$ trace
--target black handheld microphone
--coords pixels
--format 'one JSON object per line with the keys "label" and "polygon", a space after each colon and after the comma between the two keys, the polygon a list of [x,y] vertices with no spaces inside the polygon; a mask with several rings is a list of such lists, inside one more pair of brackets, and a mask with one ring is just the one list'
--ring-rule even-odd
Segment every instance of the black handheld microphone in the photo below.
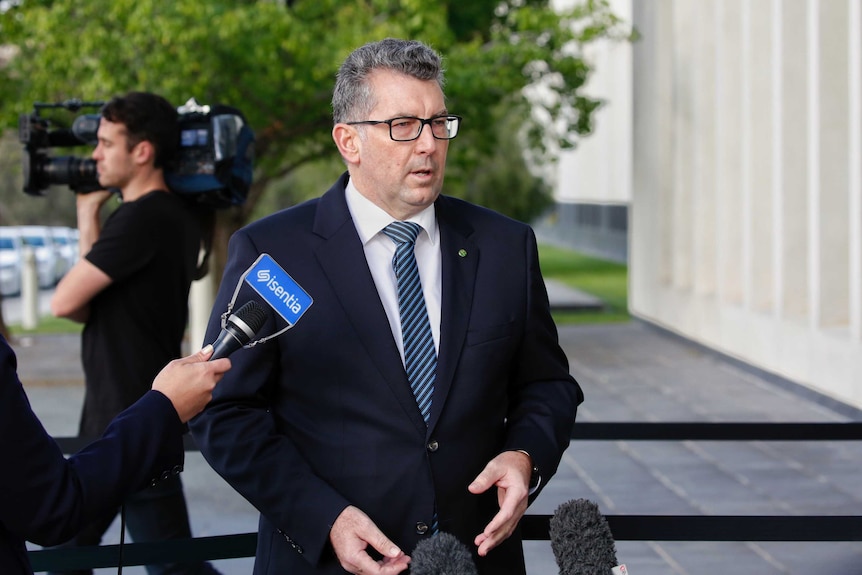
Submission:
{"label": "black handheld microphone", "polygon": [[266,321],[268,313],[266,309],[255,301],[250,300],[228,317],[226,324],[213,344],[214,351],[209,361],[225,357],[247,344]]}
{"label": "black handheld microphone", "polygon": [[410,575],[478,575],[470,550],[452,534],[443,532],[442,532],[420,541],[416,546],[411,554]]}
{"label": "black handheld microphone", "polygon": [[608,575],[628,572],[625,565],[617,565],[615,543],[610,529],[597,504],[585,499],[575,499],[560,505],[550,520],[549,531],[552,549],[561,575]]}

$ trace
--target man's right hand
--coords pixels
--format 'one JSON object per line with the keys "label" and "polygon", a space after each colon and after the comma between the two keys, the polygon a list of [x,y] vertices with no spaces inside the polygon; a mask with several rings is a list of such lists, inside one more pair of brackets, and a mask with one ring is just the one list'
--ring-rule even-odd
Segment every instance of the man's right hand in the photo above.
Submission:
{"label": "man's right hand", "polygon": [[90,250],[100,235],[101,227],[100,215],[101,207],[115,194],[107,190],[97,190],[92,192],[76,194],[77,226],[79,230],[79,254],[82,259]]}
{"label": "man's right hand", "polygon": [[89,214],[92,209],[98,211],[103,204],[105,204],[115,193],[108,190],[97,190],[89,192],[76,194],[76,207],[79,211],[84,208],[85,214]]}
{"label": "man's right hand", "polygon": [[170,399],[181,421],[185,423],[203,410],[212,397],[212,392],[216,384],[231,367],[230,361],[227,357],[208,362],[213,350],[212,345],[207,345],[200,351],[187,357],[171,361],[158,373],[151,388],[162,393]]}
{"label": "man's right hand", "polygon": [[[411,558],[406,555],[390,540],[383,534],[366,514],[354,506],[347,506],[337,518],[330,531],[330,540],[341,565],[349,573],[368,575],[394,575],[407,569]],[[377,562],[367,553],[369,544],[384,557]]]}

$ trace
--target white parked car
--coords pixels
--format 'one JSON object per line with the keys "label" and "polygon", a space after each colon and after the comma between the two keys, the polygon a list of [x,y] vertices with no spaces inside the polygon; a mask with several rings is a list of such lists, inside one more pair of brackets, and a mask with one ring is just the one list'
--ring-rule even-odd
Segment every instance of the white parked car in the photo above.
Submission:
{"label": "white parked car", "polygon": [[77,262],[78,243],[78,239],[71,228],[63,227],[55,227],[51,228],[53,240],[56,246],[63,265],[61,275],[56,279],[58,280]]}
{"label": "white parked car", "polygon": [[73,258],[73,265],[77,262],[80,256],[79,249],[79,230],[76,228],[68,228],[69,234],[70,239],[73,250],[74,257]]}
{"label": "white parked car", "polygon": [[14,296],[19,294],[21,290],[21,281],[23,257],[23,244],[19,231],[14,227],[0,226],[0,292],[4,296]]}
{"label": "white parked car", "polygon": [[49,226],[18,226],[24,245],[32,249],[36,259],[38,283],[40,288],[48,288],[54,286],[63,273],[63,262],[59,255],[53,239]]}

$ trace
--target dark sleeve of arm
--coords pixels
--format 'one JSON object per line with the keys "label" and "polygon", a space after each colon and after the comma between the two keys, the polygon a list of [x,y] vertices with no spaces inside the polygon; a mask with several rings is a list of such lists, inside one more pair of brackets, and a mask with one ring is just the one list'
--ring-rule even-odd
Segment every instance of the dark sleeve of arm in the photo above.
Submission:
{"label": "dark sleeve of arm", "polygon": [[0,475],[0,521],[11,531],[37,544],[52,545],[67,540],[92,519],[119,506],[123,499],[166,473],[178,472],[183,462],[182,426],[169,400],[159,392],[150,391],[137,403],[118,416],[101,438],[67,459],[33,412],[16,373],[16,360],[7,343],[0,337],[0,434],[6,471]]}
{"label": "dark sleeve of arm", "polygon": [[509,417],[509,429],[506,448],[526,451],[532,458],[542,478],[538,491],[533,494],[534,498],[555,472],[563,453],[569,444],[578,406],[584,398],[581,388],[569,372],[568,359],[559,344],[557,329],[551,316],[547,292],[540,270],[535,235],[530,231],[527,235],[525,245],[527,264],[527,316],[525,333],[518,351],[517,367],[512,386],[513,401]]}
{"label": "dark sleeve of arm", "polygon": [[91,250],[85,257],[91,263],[108,275],[114,281],[121,280],[135,273],[149,262],[157,253],[156,243],[151,236],[155,233],[153,222],[159,220],[146,212],[146,205],[133,202],[119,208],[111,214]]}

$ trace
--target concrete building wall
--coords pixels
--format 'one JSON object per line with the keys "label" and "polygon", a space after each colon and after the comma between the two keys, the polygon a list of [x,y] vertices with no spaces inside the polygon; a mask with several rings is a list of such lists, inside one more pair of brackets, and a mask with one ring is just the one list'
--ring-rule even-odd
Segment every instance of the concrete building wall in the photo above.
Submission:
{"label": "concrete building wall", "polygon": [[[561,152],[554,176],[554,190],[555,208],[546,218],[535,224],[536,231],[544,241],[555,242],[604,259],[626,262],[628,255],[628,212],[632,189],[632,45],[624,42],[598,41],[587,46],[584,55],[594,67],[585,91],[592,97],[602,99],[604,104],[593,114],[593,133],[579,141],[576,149]],[[628,23],[632,18],[632,0],[609,0],[614,13]],[[552,4],[559,8],[571,7],[575,0],[553,0]]]}
{"label": "concrete building wall", "polygon": [[632,4],[632,19],[642,38],[632,46],[632,187],[629,220],[630,309],[634,315],[856,407],[862,407],[862,46],[862,4],[857,0],[637,0]]}
{"label": "concrete building wall", "polygon": [[[631,61],[632,47],[629,43],[601,40],[585,47],[585,56],[594,68],[585,90],[590,96],[604,100],[602,105],[593,115],[593,133],[579,141],[575,150],[560,153],[556,178],[555,199],[561,203],[607,204],[626,205],[631,198],[631,134],[632,92]],[[616,15],[626,21],[631,22],[631,0],[610,0],[609,4]],[[555,4],[569,4],[569,1],[558,0]]]}

